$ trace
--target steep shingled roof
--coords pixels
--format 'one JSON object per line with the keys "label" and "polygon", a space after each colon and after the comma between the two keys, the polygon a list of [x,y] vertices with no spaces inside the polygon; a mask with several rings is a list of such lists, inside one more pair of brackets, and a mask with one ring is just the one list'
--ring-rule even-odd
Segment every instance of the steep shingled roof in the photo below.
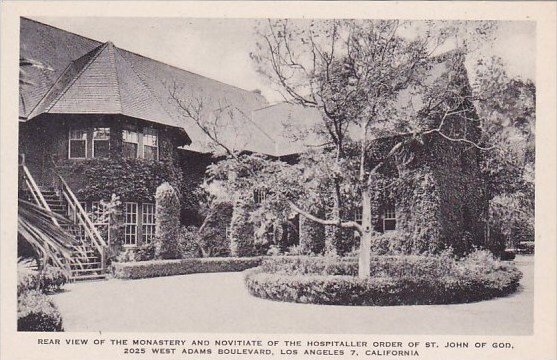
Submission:
{"label": "steep shingled roof", "polygon": [[[285,103],[269,105],[264,97],[257,93],[225,84],[117,47],[109,43],[102,44],[97,41],[29,19],[21,18],[20,58],[39,63],[44,66],[22,66],[20,76],[25,77],[20,83],[20,119],[27,120],[44,113],[117,113],[174,127],[187,133],[192,142],[187,149],[200,152],[211,152],[218,149],[194,121],[184,116],[176,101],[172,100],[170,86],[179,90],[178,95],[183,102],[202,100],[208,111],[224,107],[223,116],[218,122],[219,140],[232,149],[261,153],[279,157],[302,152],[306,147],[319,145],[321,141],[313,131],[315,125],[322,120],[318,110]],[[447,53],[438,58],[427,71],[426,81],[430,82],[443,76],[452,64],[445,61],[453,53]],[[397,99],[397,107],[411,106],[417,110],[424,104],[410,89],[402,90]],[[352,138],[357,139],[362,129],[356,128],[350,130]]]}
{"label": "steep shingled roof", "polygon": [[[105,44],[29,19],[21,18],[20,31],[20,58],[40,63],[45,66],[21,68],[25,81],[20,84],[20,119],[25,121],[44,113],[117,113],[184,129],[192,140],[192,148],[201,151],[209,151],[208,138],[193,121],[182,116],[177,104],[170,99],[169,84],[175,84],[177,88],[185,90],[179,95],[193,99],[202,97],[208,106],[215,106],[224,100],[242,113],[251,115],[251,111],[267,105],[266,99],[259,94],[219,82],[116,47],[109,43]],[[261,138],[262,133],[254,126],[242,130],[248,133],[242,138],[231,137],[232,147],[241,149],[248,138]]]}

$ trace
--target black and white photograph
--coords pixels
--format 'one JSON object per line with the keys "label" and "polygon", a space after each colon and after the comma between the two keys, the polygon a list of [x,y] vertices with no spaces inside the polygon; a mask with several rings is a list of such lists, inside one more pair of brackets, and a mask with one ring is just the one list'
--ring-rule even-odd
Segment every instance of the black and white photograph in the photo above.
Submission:
{"label": "black and white photograph", "polygon": [[[17,143],[17,168],[7,169],[17,180],[17,286],[17,333],[111,333],[204,334],[289,334],[487,336],[534,336],[535,270],[541,238],[538,233],[537,178],[540,168],[536,155],[537,121],[539,30],[534,20],[498,20],[314,17],[224,17],[80,16],[19,16],[19,71]],[[332,344],[344,350],[291,350],[287,355],[418,356],[417,350],[398,343],[369,343]],[[189,356],[212,353],[176,339]],[[445,348],[474,347],[474,343],[446,341],[430,345]],[[251,353],[230,351],[220,355],[279,355],[264,347]],[[332,345],[304,343],[308,348]]]}

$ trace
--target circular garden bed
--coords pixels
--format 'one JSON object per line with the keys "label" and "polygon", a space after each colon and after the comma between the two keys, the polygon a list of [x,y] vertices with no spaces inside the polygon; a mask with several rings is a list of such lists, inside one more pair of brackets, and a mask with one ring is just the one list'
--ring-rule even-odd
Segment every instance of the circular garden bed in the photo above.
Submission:
{"label": "circular garden bed", "polygon": [[509,294],[517,289],[522,273],[512,264],[498,261],[485,251],[478,251],[461,260],[457,260],[450,256],[381,256],[371,257],[371,278],[361,279],[357,277],[358,269],[357,258],[316,257],[285,257],[266,259],[259,267],[245,271],[245,283],[250,293],[257,297],[281,301],[316,304],[373,306],[464,303],[484,300]]}

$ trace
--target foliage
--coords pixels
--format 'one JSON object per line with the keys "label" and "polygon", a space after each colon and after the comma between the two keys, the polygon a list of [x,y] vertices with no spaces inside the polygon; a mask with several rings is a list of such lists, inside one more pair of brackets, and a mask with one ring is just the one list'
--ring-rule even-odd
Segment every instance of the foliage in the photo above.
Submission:
{"label": "foliage", "polygon": [[231,221],[230,228],[230,252],[232,256],[245,257],[258,255],[256,252],[254,229],[253,223],[250,222],[250,211],[252,207],[247,199],[239,198],[234,205],[234,210]]}
{"label": "foliage", "polygon": [[515,291],[522,274],[514,266],[498,261],[487,251],[478,251],[459,261],[447,253],[436,256],[383,256],[373,257],[371,263],[371,279],[357,279],[358,267],[355,259],[323,257],[279,257],[265,260],[260,267],[247,271],[245,278],[246,286],[252,295],[273,300],[307,303],[349,305],[366,305],[370,306],[460,303],[484,300],[494,297],[506,295]]}
{"label": "foliage", "polygon": [[474,86],[477,92],[484,95],[476,103],[483,122],[482,127],[487,135],[499,146],[482,159],[482,169],[488,181],[488,192],[491,198],[489,213],[490,223],[495,233],[499,233],[508,241],[510,246],[515,246],[520,241],[529,241],[534,239],[535,183],[534,179],[535,165],[536,88],[532,81],[512,78],[506,73],[502,60],[497,58],[480,61],[477,66],[476,80]]}
{"label": "foliage", "polygon": [[69,276],[69,269],[68,264],[71,257],[72,247],[75,239],[60,227],[54,224],[52,219],[55,219],[62,224],[68,221],[68,220],[53,212],[42,208],[19,198],[18,209],[18,239],[22,240],[28,244],[33,250],[39,263],[39,268],[43,267],[49,262],[64,270]]}
{"label": "foliage", "polygon": [[304,218],[300,218],[301,223],[300,228],[299,242],[304,252],[309,252],[315,254],[320,254],[324,252],[325,246],[325,228],[323,225],[307,220]]}
{"label": "foliage", "polygon": [[60,313],[51,300],[47,296],[40,292],[35,290],[30,290],[24,292],[18,296],[17,327],[18,331],[63,331],[62,319]]}
{"label": "foliage", "polygon": [[172,259],[179,258],[180,254],[178,240],[178,233],[180,225],[180,204],[177,192],[169,183],[163,183],[157,188],[155,197],[156,205],[156,216],[154,245],[155,249],[155,257],[159,259]]}
{"label": "foliage", "polygon": [[413,243],[413,239],[405,233],[401,231],[396,231],[392,232],[386,232],[382,234],[378,234],[372,238],[371,247],[371,254],[380,255],[387,255],[410,254],[414,252],[412,247]]}
{"label": "foliage", "polygon": [[199,229],[194,226],[181,226],[179,233],[179,246],[180,250],[181,258],[189,258],[202,257],[202,253],[198,244],[198,233]]}
{"label": "foliage", "polygon": [[111,268],[115,278],[124,279],[136,279],[154,277],[181,275],[197,273],[228,272],[239,272],[259,265],[261,261],[260,257],[242,258],[229,258],[222,257],[218,258],[195,258],[171,260],[161,260],[121,263],[113,263]]}
{"label": "foliage", "polygon": [[156,189],[161,183],[168,182],[177,189],[186,191],[182,195],[189,195],[192,189],[184,189],[181,170],[172,161],[166,160],[157,161],[153,160],[117,158],[108,158],[104,159],[85,159],[81,161],[64,163],[63,168],[67,178],[71,179],[73,174],[84,174],[84,183],[77,187],[76,195],[81,199],[86,200],[110,199],[113,194],[117,194],[122,201],[153,202]]}
{"label": "foliage", "polygon": [[62,269],[49,265],[46,266],[40,271],[33,270],[25,266],[21,266],[18,262],[18,275],[17,294],[19,296],[26,292],[33,290],[38,290],[44,293],[51,293],[60,291],[63,286],[70,280],[66,273]]}
{"label": "foliage", "polygon": [[155,245],[152,241],[151,243],[140,245],[135,251],[135,260],[138,261],[143,261],[154,260],[155,258]]}
{"label": "foliage", "polygon": [[202,225],[199,229],[197,236],[198,240],[197,243],[201,252],[203,257],[222,256],[230,256],[230,246],[229,241],[226,237],[226,229],[230,224],[233,212],[233,204],[228,201],[217,201],[212,202],[209,207]]}

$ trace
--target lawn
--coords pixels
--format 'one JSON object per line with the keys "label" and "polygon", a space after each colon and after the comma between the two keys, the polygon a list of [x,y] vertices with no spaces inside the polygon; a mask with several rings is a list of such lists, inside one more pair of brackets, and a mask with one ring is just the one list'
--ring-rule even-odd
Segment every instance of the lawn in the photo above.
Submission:
{"label": "lawn", "polygon": [[62,313],[66,331],[200,332],[241,333],[332,333],[407,334],[527,335],[532,333],[533,322],[534,272],[533,257],[518,256],[515,262],[524,275],[519,290],[510,296],[475,303],[452,305],[374,307],[355,307],[312,305],[276,302],[250,296],[244,286],[241,273],[224,273],[196,274],[135,280],[114,280],[68,284],[66,291],[52,296]]}

